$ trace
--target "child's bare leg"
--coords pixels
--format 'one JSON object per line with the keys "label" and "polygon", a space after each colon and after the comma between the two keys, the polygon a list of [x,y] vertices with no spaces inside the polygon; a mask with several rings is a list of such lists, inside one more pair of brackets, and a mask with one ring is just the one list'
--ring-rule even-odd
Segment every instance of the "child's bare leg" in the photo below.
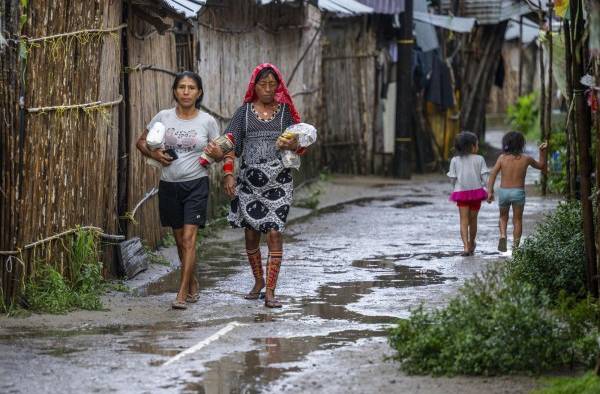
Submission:
{"label": "child's bare leg", "polygon": [[509,213],[510,207],[500,207],[499,223],[500,237],[498,245],[498,250],[504,253],[507,249],[506,245],[507,243],[507,228],[509,217]]}
{"label": "child's bare leg", "polygon": [[469,207],[459,207],[460,223],[460,231],[462,242],[463,242],[464,252],[468,252],[469,248],[469,211],[470,213]]}
{"label": "child's bare leg", "polygon": [[509,213],[510,207],[501,207],[500,210],[499,220],[499,224],[500,238],[507,238],[507,227],[509,219]]}
{"label": "child's bare leg", "polygon": [[513,247],[518,247],[520,243],[520,239],[522,234],[522,220],[524,208],[524,205],[513,205]]}
{"label": "child's bare leg", "polygon": [[477,226],[478,212],[480,211],[474,210],[469,210],[469,252],[471,252],[472,253],[475,249],[475,241],[477,233]]}

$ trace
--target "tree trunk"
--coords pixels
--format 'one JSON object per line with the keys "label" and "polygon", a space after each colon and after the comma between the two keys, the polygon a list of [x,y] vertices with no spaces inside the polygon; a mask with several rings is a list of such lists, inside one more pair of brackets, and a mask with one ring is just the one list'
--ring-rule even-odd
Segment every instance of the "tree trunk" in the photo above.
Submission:
{"label": "tree trunk", "polygon": [[487,101],[490,94],[501,53],[507,22],[503,22],[496,25],[485,25],[478,27],[473,35],[465,61],[461,81],[463,81],[462,88],[461,125],[462,129],[474,132],[483,140],[485,136],[485,118]]}
{"label": "tree trunk", "polygon": [[591,126],[590,111],[583,94],[585,88],[580,81],[585,72],[583,61],[585,57],[585,45],[576,46],[584,39],[583,5],[582,0],[576,0],[570,2],[571,14],[574,19],[572,33],[573,42],[572,49],[579,48],[579,53],[573,52],[572,74],[573,90],[572,94],[575,101],[576,129],[579,145],[579,158],[580,192],[582,208],[584,241],[586,264],[586,279],[587,289],[593,297],[598,298],[598,286],[593,208],[591,198],[591,187],[592,159],[590,154],[591,148]]}

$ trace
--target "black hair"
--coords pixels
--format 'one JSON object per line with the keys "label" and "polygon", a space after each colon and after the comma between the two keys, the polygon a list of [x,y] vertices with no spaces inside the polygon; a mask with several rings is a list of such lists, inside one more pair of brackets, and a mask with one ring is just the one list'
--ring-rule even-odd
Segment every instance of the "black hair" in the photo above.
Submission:
{"label": "black hair", "polygon": [[474,146],[478,145],[478,137],[473,132],[465,131],[458,134],[455,139],[454,148],[456,153],[460,156],[471,154]]}
{"label": "black hair", "polygon": [[268,75],[272,75],[277,82],[277,84],[281,82],[279,78],[275,72],[272,67],[267,67],[263,69],[257,74],[257,75],[254,82],[256,84],[262,79],[268,76]]}
{"label": "black hair", "polygon": [[204,93],[204,91],[201,77],[197,73],[189,71],[182,71],[184,72],[177,73],[174,80],[172,87],[173,98],[177,101],[176,97],[175,92],[180,81],[185,77],[191,78],[196,83],[197,87],[201,92],[199,97],[195,103],[195,107],[199,109]]}
{"label": "black hair", "polygon": [[504,153],[515,155],[519,155],[523,153],[524,148],[525,144],[525,140],[523,134],[519,132],[515,131],[510,131],[503,136],[502,141],[502,149]]}

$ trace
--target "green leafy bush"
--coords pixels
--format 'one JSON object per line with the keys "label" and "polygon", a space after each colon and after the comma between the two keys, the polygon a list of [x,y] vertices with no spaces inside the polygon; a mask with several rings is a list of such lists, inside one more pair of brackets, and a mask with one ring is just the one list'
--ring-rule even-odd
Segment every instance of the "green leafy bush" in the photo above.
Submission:
{"label": "green leafy bush", "polygon": [[468,281],[458,294],[445,308],[429,312],[420,307],[412,312],[409,320],[400,320],[395,328],[390,331],[389,342],[398,352],[395,358],[400,361],[403,369],[408,373],[442,375],[440,374],[493,375],[517,372],[526,373],[536,373],[567,365],[592,365],[598,350],[595,340],[600,334],[597,327],[600,311],[597,303],[591,299],[577,300],[571,296],[561,295],[557,309],[552,309],[556,305],[544,291],[540,291],[529,284],[516,281],[501,269],[495,268]]}
{"label": "green leafy bush", "polygon": [[599,348],[597,340],[600,336],[600,304],[595,300],[589,296],[582,299],[578,299],[571,295],[561,292],[556,302],[556,306],[553,311],[565,325],[563,327],[566,339],[571,342],[570,351],[571,363],[577,361],[586,366],[591,366],[595,363]]}
{"label": "green leafy bush", "polygon": [[561,325],[556,316],[545,312],[550,305],[550,298],[540,295],[532,286],[520,284],[507,279],[503,271],[495,269],[467,282],[456,298],[452,299],[447,307],[436,311],[426,312],[422,307],[412,312],[410,319],[399,321],[397,327],[391,330],[390,343],[398,352],[396,357],[401,363],[403,369],[410,373],[438,375],[442,374],[493,375],[516,371],[529,372],[539,372],[565,363],[568,346],[561,336]]}
{"label": "green leafy bush", "polygon": [[515,103],[507,107],[507,114],[508,120],[512,128],[525,134],[528,138],[535,139],[539,139],[540,134],[539,121],[539,102],[537,94],[534,91],[533,93],[519,97]]}
{"label": "green leafy bush", "polygon": [[553,213],[547,216],[536,228],[532,235],[525,239],[520,248],[515,250],[512,259],[508,261],[508,269],[512,276],[541,290],[546,290],[554,300],[563,289],[567,294],[580,295],[585,294],[585,267],[581,209],[579,201],[561,202]]}

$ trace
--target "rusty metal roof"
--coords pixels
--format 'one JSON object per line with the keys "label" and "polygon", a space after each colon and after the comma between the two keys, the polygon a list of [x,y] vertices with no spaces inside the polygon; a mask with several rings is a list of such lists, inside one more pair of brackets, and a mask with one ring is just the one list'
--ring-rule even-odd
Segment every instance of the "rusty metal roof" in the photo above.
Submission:
{"label": "rusty metal roof", "polygon": [[[514,17],[526,14],[532,11],[526,1],[520,0],[464,0],[460,2],[460,6],[456,16],[467,17],[473,17],[477,19],[478,24],[486,25],[487,24],[496,24]],[[452,10],[452,0],[441,0],[441,11],[450,13]]]}

